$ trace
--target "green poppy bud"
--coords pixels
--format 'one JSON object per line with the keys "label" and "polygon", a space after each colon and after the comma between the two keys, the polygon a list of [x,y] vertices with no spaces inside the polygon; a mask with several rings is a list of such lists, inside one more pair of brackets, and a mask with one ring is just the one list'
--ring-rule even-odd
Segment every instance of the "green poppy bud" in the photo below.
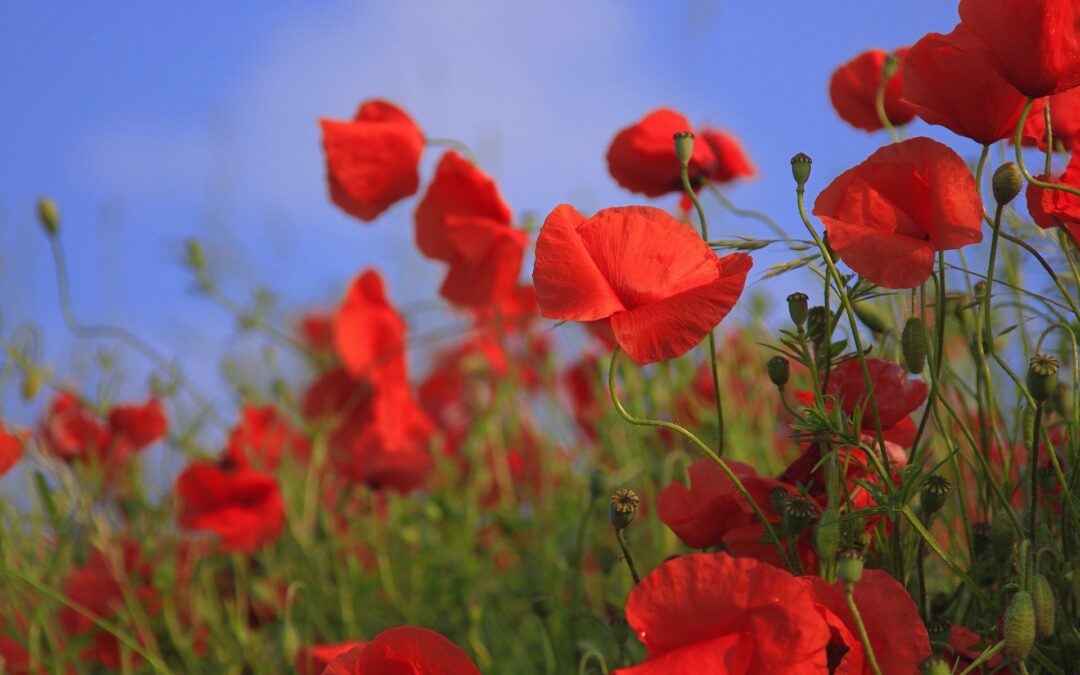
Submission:
{"label": "green poppy bud", "polygon": [[1017,165],[1011,161],[998,167],[995,171],[992,178],[992,190],[997,204],[1002,207],[1012,201],[1020,192],[1023,186],[1023,178]]}
{"label": "green poppy bud", "polygon": [[944,505],[951,490],[951,485],[949,481],[940,475],[932,474],[924,481],[920,495],[920,506],[923,513],[928,514],[936,513]]}
{"label": "green poppy bud", "polygon": [[918,317],[913,316],[906,321],[901,337],[901,349],[905,368],[909,373],[918,374],[923,371],[927,357],[928,343],[925,323]]}
{"label": "green poppy bud", "polygon": [[837,556],[838,566],[838,576],[846,585],[857,583],[861,577],[864,565],[864,557],[861,551],[855,548],[843,549]]}
{"label": "green poppy bud", "polygon": [[781,389],[788,383],[790,375],[790,366],[788,360],[782,356],[776,356],[769,360],[767,364],[767,372],[770,379],[774,385]]}
{"label": "green poppy bud", "polygon": [[801,152],[792,157],[791,162],[792,173],[795,181],[800,188],[804,186],[808,180],[811,171],[812,159],[804,153]]}
{"label": "green poppy bud", "polygon": [[801,292],[796,292],[789,295],[787,299],[790,318],[797,327],[801,327],[805,326],[808,315],[808,295]]}
{"label": "green poppy bud", "polygon": [[675,153],[679,161],[682,166],[687,166],[689,163],[693,154],[695,135],[688,131],[681,131],[674,134]]}
{"label": "green poppy bud", "polygon": [[1018,591],[1012,598],[1005,613],[1004,622],[1004,633],[1005,651],[1013,661],[1024,661],[1027,657],[1034,644],[1036,635],[1034,606],[1032,596],[1027,591]]}
{"label": "green poppy bud", "polygon": [[853,309],[859,320],[876,335],[880,335],[885,333],[889,330],[891,321],[887,313],[879,307],[865,301],[855,303]]}
{"label": "green poppy bud", "polygon": [[1047,354],[1039,354],[1031,358],[1026,379],[1027,388],[1036,402],[1044,402],[1054,393],[1058,384],[1057,374],[1059,369],[1059,363],[1055,357]]}
{"label": "green poppy bud", "polygon": [[53,200],[47,197],[40,197],[37,202],[37,213],[39,221],[43,228],[49,236],[54,236],[57,234],[59,225],[59,215],[58,208]]}
{"label": "green poppy bud", "polygon": [[32,366],[26,371],[21,383],[21,393],[23,400],[28,402],[33,400],[37,395],[41,388],[43,381],[43,374],[40,368]]}
{"label": "green poppy bud", "polygon": [[613,492],[610,500],[608,513],[610,522],[616,530],[625,529],[634,520],[640,501],[638,495],[633,491],[627,488],[619,488]]}
{"label": "green poppy bud", "polygon": [[1049,637],[1054,633],[1055,619],[1055,601],[1053,591],[1049,582],[1043,574],[1036,574],[1033,581],[1032,595],[1035,617],[1036,634],[1040,639]]}
{"label": "green poppy bud", "polygon": [[825,560],[830,560],[835,558],[839,549],[840,539],[840,524],[839,515],[833,510],[824,511],[816,524],[813,533],[813,545],[819,557]]}

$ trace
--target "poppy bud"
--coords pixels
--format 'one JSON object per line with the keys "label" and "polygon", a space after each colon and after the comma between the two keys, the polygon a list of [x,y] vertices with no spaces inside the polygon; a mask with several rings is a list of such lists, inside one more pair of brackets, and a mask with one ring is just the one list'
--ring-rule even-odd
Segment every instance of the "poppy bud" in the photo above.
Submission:
{"label": "poppy bud", "polygon": [[996,202],[1000,206],[1004,206],[1012,201],[1019,193],[1023,186],[1022,175],[1017,165],[1011,161],[998,167],[995,171],[992,178],[992,189]]}
{"label": "poppy bud", "polygon": [[843,549],[837,556],[838,566],[838,577],[847,585],[857,583],[861,577],[864,565],[864,557],[861,551],[855,548]]}
{"label": "poppy bud", "polygon": [[788,360],[782,356],[776,356],[769,360],[767,364],[767,372],[770,379],[774,385],[781,389],[788,383],[790,375],[790,366]]}
{"label": "poppy bud", "polygon": [[977,522],[972,525],[972,546],[975,559],[982,559],[991,555],[991,527],[989,523],[983,522]]}
{"label": "poppy bud", "polygon": [[30,367],[24,375],[21,385],[21,394],[24,401],[32,401],[40,390],[43,379],[43,373],[38,367]]}
{"label": "poppy bud", "polygon": [[54,236],[58,233],[59,219],[59,214],[58,209],[54,201],[47,197],[40,197],[37,202],[37,211],[39,222],[49,236]]}
{"label": "poppy bud", "polygon": [[812,159],[804,153],[800,152],[791,158],[791,163],[792,173],[795,181],[800,188],[804,186],[808,180],[811,171]]}
{"label": "poppy bud", "polygon": [[920,665],[920,672],[924,675],[949,675],[952,671],[949,665],[939,657],[933,656]]}
{"label": "poppy bud", "polygon": [[1055,357],[1045,354],[1039,354],[1031,358],[1026,379],[1028,389],[1035,401],[1041,403],[1047,400],[1055,391],[1058,383],[1057,376],[1059,364]]}
{"label": "poppy bud", "polygon": [[674,140],[675,152],[680,164],[684,167],[688,165],[693,154],[695,135],[688,131],[681,131],[674,134]]}
{"label": "poppy bud", "polygon": [[876,335],[880,335],[888,331],[890,322],[888,315],[880,308],[867,302],[856,302],[853,307],[855,313],[859,320]]}
{"label": "poppy bud", "polygon": [[940,475],[932,474],[924,481],[920,496],[920,507],[924,514],[931,514],[935,513],[942,508],[951,490],[951,485],[949,481]]}
{"label": "poppy bud", "polygon": [[1000,563],[1005,563],[1013,556],[1015,540],[1014,531],[1011,523],[1003,512],[999,512],[995,516],[989,532],[990,548],[993,558]]}
{"label": "poppy bud", "polygon": [[901,337],[901,349],[905,368],[909,373],[916,374],[921,373],[924,368],[928,350],[926,328],[921,318],[913,316],[906,321]]}
{"label": "poppy bud", "polygon": [[1072,409],[1073,402],[1071,389],[1064,383],[1059,382],[1052,396],[1047,403],[1049,409],[1062,415],[1068,414]]}
{"label": "poppy bud", "polygon": [[625,529],[633,521],[640,502],[638,495],[633,491],[627,488],[619,488],[613,492],[610,500],[608,513],[610,522],[616,530]]}
{"label": "poppy bud", "polygon": [[1035,615],[1033,601],[1031,595],[1025,591],[1019,591],[1013,597],[1005,613],[1004,622],[1004,639],[1006,653],[1015,661],[1024,661],[1028,655],[1035,642]]}
{"label": "poppy bud", "polygon": [[815,512],[813,504],[806,498],[800,496],[791,498],[785,505],[783,511],[784,523],[787,530],[791,535],[796,535],[803,531],[809,524]]}
{"label": "poppy bud", "polygon": [[895,74],[899,67],[900,61],[898,57],[893,53],[889,53],[884,60],[882,68],[882,82],[887,81]]}
{"label": "poppy bud", "polygon": [[807,294],[800,292],[796,292],[789,295],[787,299],[790,318],[795,325],[801,328],[806,324],[808,313],[808,298]]}
{"label": "poppy bud", "polygon": [[1053,591],[1049,582],[1043,574],[1035,574],[1032,589],[1032,596],[1035,613],[1036,634],[1040,638],[1047,638],[1053,634],[1055,623],[1055,601]]}
{"label": "poppy bud", "polygon": [[839,547],[840,537],[840,523],[838,514],[832,510],[824,511],[814,529],[813,536],[813,545],[819,557],[825,560],[835,559]]}

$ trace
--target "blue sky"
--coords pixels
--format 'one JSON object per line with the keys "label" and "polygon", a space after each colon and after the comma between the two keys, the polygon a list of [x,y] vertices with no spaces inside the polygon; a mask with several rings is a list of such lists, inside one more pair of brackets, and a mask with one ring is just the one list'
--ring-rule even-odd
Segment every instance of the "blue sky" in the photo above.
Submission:
{"label": "blue sky", "polygon": [[[907,46],[929,31],[948,32],[956,22],[955,4],[936,0],[902,2],[755,3],[700,0],[648,3],[625,0],[527,2],[448,1],[375,3],[305,2],[219,3],[5,3],[0,6],[0,147],[4,163],[0,192],[0,325],[6,337],[17,322],[31,321],[45,329],[47,357],[73,378],[90,370],[92,349],[68,336],[60,323],[49,251],[32,215],[38,194],[51,194],[60,205],[77,312],[86,319],[120,322],[181,361],[195,382],[220,392],[219,358],[236,348],[230,317],[188,292],[189,280],[179,262],[184,238],[203,238],[226,288],[239,297],[259,283],[278,291],[287,316],[335,301],[351,275],[372,264],[384,271],[393,299],[403,303],[433,296],[444,272],[440,264],[423,260],[412,245],[413,199],[398,205],[369,227],[333,208],[326,196],[317,118],[348,118],[362,99],[379,96],[400,102],[430,136],[457,138],[472,146],[514,210],[544,216],[555,204],[570,201],[585,211],[642,201],[617,187],[607,174],[603,156],[613,133],[659,105],[680,109],[694,121],[726,128],[742,139],[761,177],[729,192],[737,205],[762,209],[797,233],[788,160],[800,150],[815,158],[811,197],[838,173],[862,160],[888,139],[848,128],[831,111],[827,82],[833,68],[866,48]],[[714,236],[766,234],[756,223],[736,220],[712,208]],[[792,290],[797,278],[758,285],[778,299]],[[9,394],[7,415],[28,424],[33,415]],[[934,130],[967,157],[977,149]],[[758,255],[757,274],[780,257]],[[928,133],[917,121],[910,133]],[[426,158],[427,176],[436,153]]]}

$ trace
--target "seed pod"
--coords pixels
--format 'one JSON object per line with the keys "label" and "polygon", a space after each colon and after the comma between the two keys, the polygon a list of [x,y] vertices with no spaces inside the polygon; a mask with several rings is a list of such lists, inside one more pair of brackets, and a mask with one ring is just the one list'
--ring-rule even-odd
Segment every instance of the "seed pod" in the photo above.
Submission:
{"label": "seed pod", "polygon": [[927,357],[928,343],[925,324],[919,317],[912,316],[906,321],[901,337],[901,347],[905,369],[910,373],[917,374],[923,371]]}
{"label": "seed pod", "polygon": [[790,366],[788,360],[782,356],[776,356],[769,360],[767,364],[767,373],[771,382],[780,389],[783,389],[788,382],[790,377]]}
{"label": "seed pod", "polygon": [[835,558],[839,549],[840,539],[840,523],[838,514],[832,510],[827,510],[821,515],[814,529],[813,536],[813,545],[819,557],[825,560],[831,560]]}
{"label": "seed pod", "polygon": [[1036,633],[1039,638],[1047,638],[1053,634],[1055,623],[1055,602],[1053,591],[1047,578],[1041,574],[1035,574],[1032,590],[1032,597],[1034,608]]}
{"label": "seed pod", "polygon": [[992,190],[997,204],[1002,207],[1012,201],[1019,193],[1023,186],[1023,178],[1017,165],[1012,162],[1008,162],[996,168],[992,180]]}
{"label": "seed pod", "polygon": [[1031,358],[1026,379],[1028,389],[1034,399],[1038,402],[1044,402],[1053,394],[1057,387],[1058,381],[1057,375],[1059,368],[1059,363],[1055,357],[1045,354],[1039,354]]}
{"label": "seed pod", "polygon": [[808,314],[808,302],[809,298],[807,294],[800,292],[791,293],[787,298],[789,315],[794,324],[799,327],[803,327],[806,323]]}
{"label": "seed pod", "polygon": [[900,59],[895,53],[889,53],[884,60],[882,68],[882,81],[887,81],[896,74],[900,64]]}
{"label": "seed pod", "polygon": [[942,616],[937,616],[927,623],[927,629],[932,645],[948,645],[950,641],[952,624],[949,620]]}
{"label": "seed pod", "polygon": [[813,504],[807,499],[798,495],[788,500],[784,507],[783,513],[784,523],[788,532],[793,535],[797,535],[808,526],[815,512]]}
{"label": "seed pod", "polygon": [[638,495],[633,491],[627,488],[619,488],[613,492],[609,505],[609,521],[616,530],[626,529],[633,520],[640,502]]}
{"label": "seed pod", "polygon": [[951,485],[948,480],[941,476],[936,474],[931,474],[924,482],[920,495],[920,506],[922,511],[926,514],[932,514],[940,510],[945,503],[951,490]]}
{"label": "seed pod", "polygon": [[807,182],[811,172],[812,159],[804,153],[800,152],[791,158],[791,162],[792,174],[798,187],[803,187]]}
{"label": "seed pod", "polygon": [[858,582],[861,577],[864,565],[864,556],[860,550],[853,548],[849,548],[842,551],[837,555],[838,567],[838,577],[846,584],[854,584]]}
{"label": "seed pod", "polygon": [[682,166],[688,165],[693,154],[695,135],[688,131],[681,131],[674,134],[674,143],[676,155]]}
{"label": "seed pod", "polygon": [[1004,622],[1004,633],[1005,651],[1013,661],[1024,661],[1034,644],[1036,635],[1034,606],[1031,595],[1025,591],[1018,591],[1012,598],[1005,613]]}

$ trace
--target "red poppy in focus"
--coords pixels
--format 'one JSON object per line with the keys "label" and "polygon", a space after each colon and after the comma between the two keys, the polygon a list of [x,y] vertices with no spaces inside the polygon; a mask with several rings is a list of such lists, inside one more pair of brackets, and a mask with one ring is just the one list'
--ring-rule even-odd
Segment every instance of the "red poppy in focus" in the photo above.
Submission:
{"label": "red poppy in focus", "polygon": [[935,252],[956,249],[981,241],[983,209],[972,174],[963,159],[947,146],[923,136],[880,148],[865,161],[840,175],[818,195],[813,212],[824,222],[830,246],[850,268],[871,282],[886,288],[912,288],[927,280],[932,270]]}
{"label": "red poppy in focus", "polygon": [[[1029,182],[1026,192],[1029,213],[1038,226],[1045,229],[1061,226],[1080,247],[1080,197],[1064,191],[1038,187]],[[1074,151],[1067,167],[1056,183],[1080,189],[1080,151]],[[1047,181],[1047,176],[1039,176],[1040,180]]]}
{"label": "red poppy in focus", "polygon": [[307,437],[295,430],[288,420],[273,405],[259,406],[248,405],[243,407],[241,424],[234,427],[229,437],[226,449],[226,456],[237,464],[250,465],[263,470],[273,471],[278,467],[284,454],[289,454],[304,458],[310,454],[310,446]]}
{"label": "red poppy in focus", "polygon": [[[882,72],[888,53],[881,49],[871,49],[860,54],[835,70],[830,79],[829,92],[832,105],[842,119],[853,127],[871,132],[884,128],[876,111],[876,96],[882,80]],[[902,77],[907,49],[902,47],[895,52],[901,63],[886,85],[884,104],[886,116],[894,127],[911,121],[916,114],[902,98]]]}
{"label": "red poppy in focus", "polygon": [[1034,145],[1045,152],[1046,145],[1045,106],[1049,99],[1052,134],[1055,146],[1069,149],[1075,152],[1080,146],[1080,86],[1066,92],[1035,101],[1023,128],[1022,137],[1024,145]]}
{"label": "red poppy in focus", "polygon": [[363,647],[365,643],[358,641],[347,641],[339,643],[318,644],[301,647],[296,654],[294,665],[298,675],[320,675],[334,659],[354,648]]}
{"label": "red poppy in focus", "polygon": [[462,649],[439,633],[426,628],[414,626],[401,626],[385,630],[363,645],[353,648],[337,657],[329,663],[322,675],[371,675],[376,673],[390,675],[479,675],[480,671]]}
{"label": "red poppy in focus", "polygon": [[632,589],[626,607],[626,619],[649,653],[642,664],[613,671],[622,675],[669,675],[715,673],[738,675],[761,673],[784,673],[794,675],[825,674],[826,670],[826,647],[831,640],[830,627],[819,613],[809,586],[782,569],[747,558],[733,558],[725,553],[687,555],[664,562]]}
{"label": "red poppy in focus", "polygon": [[525,232],[511,227],[512,213],[501,197],[495,182],[470,162],[453,151],[448,151],[439,162],[435,175],[415,214],[417,244],[424,256],[449,263],[450,267],[439,293],[454,305],[466,307],[482,307],[497,301],[501,296],[513,292],[516,287],[526,240]]}
{"label": "red poppy in focus", "polygon": [[327,177],[332,201],[346,212],[364,221],[371,221],[397,201],[415,193],[419,186],[418,164],[425,143],[422,131],[404,111],[389,102],[378,100],[370,100],[361,104],[353,121],[348,122],[320,119],[327,167]]}
{"label": "red poppy in focus", "polygon": [[405,352],[405,323],[386,296],[383,282],[378,272],[371,268],[353,279],[340,306],[334,316],[334,342],[339,356],[345,368],[352,376],[373,381],[387,379],[394,381],[404,381],[406,377]]}
{"label": "red poppy in focus", "polygon": [[[608,148],[607,159],[609,172],[618,184],[629,191],[655,197],[683,190],[680,163],[675,153],[674,133],[692,131],[689,121],[684,115],[667,108],[660,108],[649,113],[638,122],[619,131]],[[706,129],[700,134],[702,142],[695,143],[689,166],[689,177],[692,185],[697,186],[705,179],[723,183],[754,174],[753,166],[735,139],[721,131]]]}
{"label": "red poppy in focus", "polygon": [[958,9],[962,25],[969,29],[987,45],[995,57],[993,61],[1002,76],[1024,95],[1037,98],[1066,91],[1080,85],[1080,5],[1074,0],[961,0]]}
{"label": "red poppy in focus", "polygon": [[285,525],[284,504],[278,483],[274,477],[229,461],[219,463],[197,462],[190,465],[178,476],[175,491],[179,505],[178,522],[181,527],[191,530],[212,532],[218,535],[222,548],[227,551],[252,552],[276,539]]}
{"label": "red poppy in focus", "polygon": [[569,205],[559,205],[547,218],[538,237],[533,278],[541,311],[544,317],[562,320],[591,321],[610,318],[610,325],[619,344],[639,365],[678,357],[697,345],[727,315],[740,296],[753,261],[742,252],[719,258],[690,226],[677,221],[662,210],[649,207],[623,207],[606,209],[587,219]]}
{"label": "red poppy in focus", "polygon": [[929,124],[944,126],[955,133],[983,144],[990,144],[1014,134],[1025,99],[1013,86],[1003,79],[993,65],[993,58],[985,44],[959,24],[949,35],[930,33],[920,39],[911,49],[906,58],[903,76],[903,94],[905,102],[912,106],[917,115]]}
{"label": "red poppy in focus", "polygon": [[21,459],[23,452],[23,440],[18,432],[14,433],[8,432],[3,423],[4,422],[0,422],[0,476],[2,476],[16,464]]}

